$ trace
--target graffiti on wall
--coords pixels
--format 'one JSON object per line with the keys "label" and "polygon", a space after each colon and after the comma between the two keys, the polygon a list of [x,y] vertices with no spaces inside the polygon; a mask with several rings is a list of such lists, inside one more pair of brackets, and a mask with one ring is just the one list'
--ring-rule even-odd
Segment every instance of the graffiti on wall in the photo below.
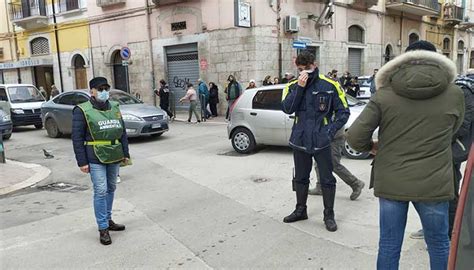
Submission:
{"label": "graffiti on wall", "polygon": [[180,78],[176,76],[173,79],[174,87],[177,88],[183,88],[181,89],[185,90],[187,85],[190,81],[190,79],[188,78]]}

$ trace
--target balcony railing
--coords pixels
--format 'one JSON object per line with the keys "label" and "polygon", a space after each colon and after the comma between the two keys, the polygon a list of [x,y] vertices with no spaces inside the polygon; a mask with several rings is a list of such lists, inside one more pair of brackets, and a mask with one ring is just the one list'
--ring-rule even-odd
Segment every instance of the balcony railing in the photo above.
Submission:
{"label": "balcony railing", "polygon": [[78,0],[55,0],[57,1],[58,9],[59,13],[62,13],[80,9],[83,8],[84,8],[83,5],[82,1]]}
{"label": "balcony railing", "polygon": [[30,1],[23,1],[20,3],[9,3],[10,7],[10,13],[14,21],[15,20],[21,20],[29,17],[38,16],[42,16],[46,17],[47,15],[45,0],[32,0]]}
{"label": "balcony railing", "polygon": [[422,16],[429,15],[434,15],[439,14],[441,9],[440,5],[437,0],[387,0],[386,7],[404,12],[411,13]]}
{"label": "balcony railing", "polygon": [[464,15],[464,8],[451,4],[445,4],[443,8],[444,17],[443,17],[445,21],[458,22],[459,22],[463,21]]}

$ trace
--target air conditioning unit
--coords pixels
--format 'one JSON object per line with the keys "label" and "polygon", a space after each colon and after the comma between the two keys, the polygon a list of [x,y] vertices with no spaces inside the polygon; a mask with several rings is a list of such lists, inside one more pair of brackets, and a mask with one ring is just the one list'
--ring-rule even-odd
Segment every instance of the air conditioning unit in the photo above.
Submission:
{"label": "air conditioning unit", "polygon": [[285,32],[294,33],[298,32],[300,27],[300,17],[298,16],[286,16],[285,21]]}

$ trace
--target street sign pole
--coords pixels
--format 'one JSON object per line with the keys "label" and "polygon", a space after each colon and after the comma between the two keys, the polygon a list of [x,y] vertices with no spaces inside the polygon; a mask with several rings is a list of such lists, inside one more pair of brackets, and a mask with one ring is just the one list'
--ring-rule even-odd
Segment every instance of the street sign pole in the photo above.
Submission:
{"label": "street sign pole", "polygon": [[131,55],[131,50],[127,47],[123,47],[120,51],[120,55],[123,60],[121,65],[125,67],[126,85],[126,92],[129,93],[130,93],[129,79],[129,75],[128,66],[129,65],[128,60],[130,59]]}

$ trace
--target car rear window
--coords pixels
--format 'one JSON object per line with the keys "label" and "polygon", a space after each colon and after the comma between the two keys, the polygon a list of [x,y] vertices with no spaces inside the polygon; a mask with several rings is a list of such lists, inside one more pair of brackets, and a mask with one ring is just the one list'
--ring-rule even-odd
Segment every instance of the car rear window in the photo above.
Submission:
{"label": "car rear window", "polygon": [[253,99],[252,106],[253,109],[272,110],[281,110],[282,89],[277,89],[273,90],[264,90],[258,91],[255,95]]}

